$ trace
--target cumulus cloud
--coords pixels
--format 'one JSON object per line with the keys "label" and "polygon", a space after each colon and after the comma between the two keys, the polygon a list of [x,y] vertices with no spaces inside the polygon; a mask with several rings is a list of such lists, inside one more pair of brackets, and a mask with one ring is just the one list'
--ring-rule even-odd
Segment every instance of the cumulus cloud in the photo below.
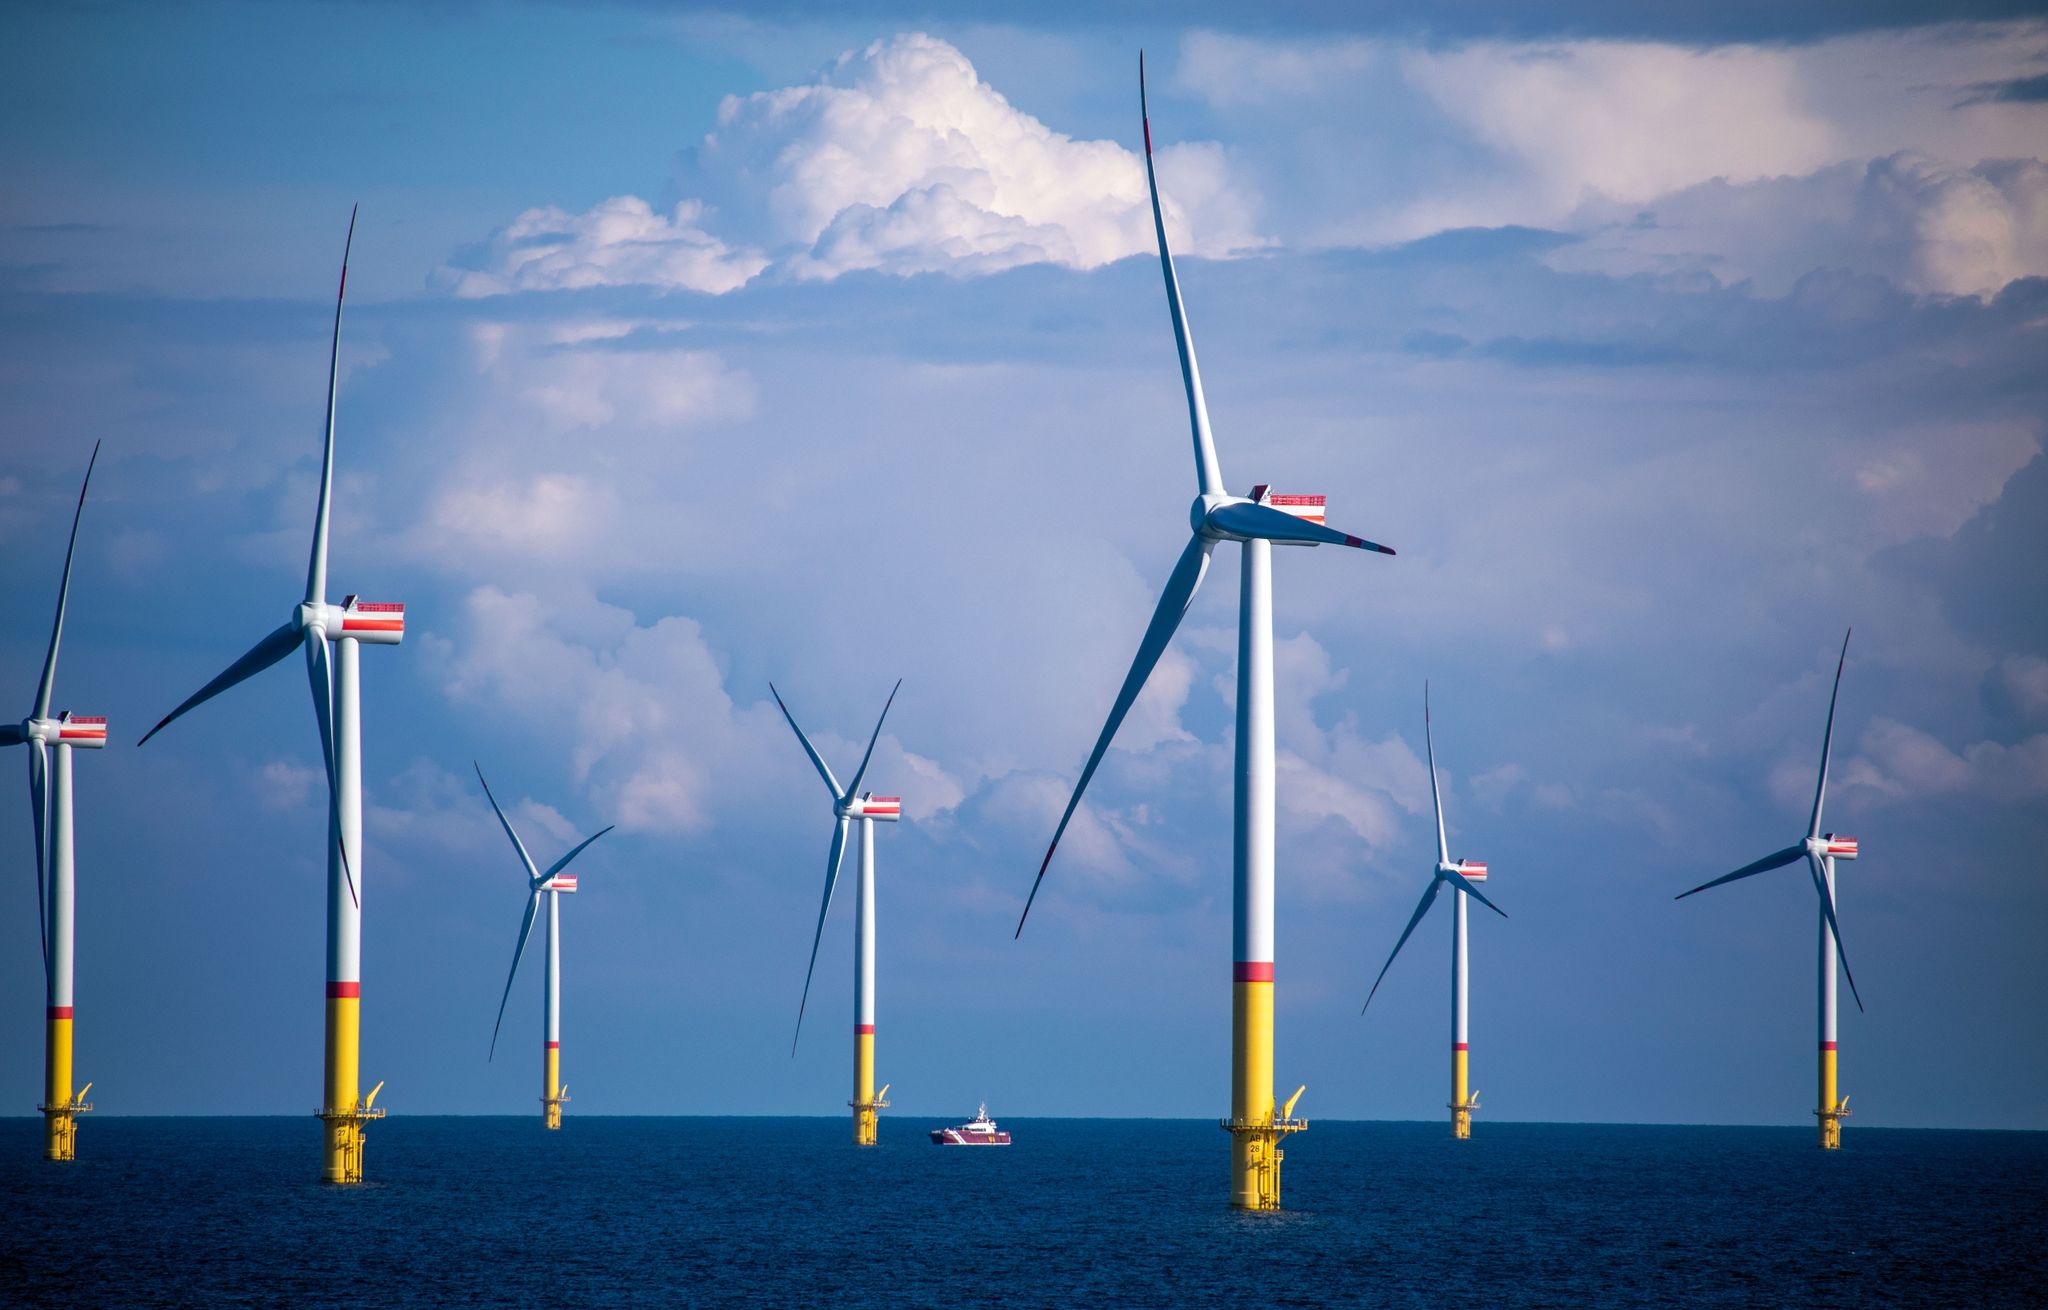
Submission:
{"label": "cumulus cloud", "polygon": [[548,290],[633,285],[721,294],[739,289],[769,264],[758,251],[730,246],[702,228],[706,208],[698,201],[684,201],[664,215],[638,196],[617,196],[578,214],[547,206],[527,210],[465,257],[470,266],[445,269],[442,278],[458,296],[472,298],[529,290]]}
{"label": "cumulus cloud", "polygon": [[680,451],[679,433],[745,419],[754,412],[758,387],[747,373],[733,368],[716,352],[690,348],[671,326],[581,318],[540,325],[482,322],[467,328],[468,387],[449,386],[450,423],[468,442],[468,458],[444,462],[438,485],[410,537],[419,555],[432,560],[485,558],[565,561],[622,550],[615,536],[630,519],[636,483],[616,480],[610,463],[622,457]]}
{"label": "cumulus cloud", "polygon": [[[747,237],[731,245],[705,229],[711,213],[701,200],[686,200],[667,215],[632,195],[614,198],[580,214],[550,208],[529,210],[467,258],[475,267],[446,274],[458,294],[633,284],[719,293],[737,288],[776,263],[791,276],[818,281],[858,270],[978,275],[1038,262],[1088,269],[1155,248],[1142,159],[1114,140],[1079,140],[1051,128],[984,82],[963,52],[939,38],[911,32],[845,53],[810,83],[724,98],[713,130],[695,147],[684,187],[719,199],[717,220]],[[1170,238],[1180,253],[1219,257],[1264,244],[1254,228],[1253,201],[1232,179],[1225,151],[1211,143],[1163,147],[1157,159]]]}
{"label": "cumulus cloud", "polygon": [[[783,795],[811,785],[802,756],[787,746],[780,713],[766,700],[738,704],[724,685],[722,662],[698,621],[674,614],[643,624],[630,611],[581,595],[548,598],[485,586],[473,589],[465,601],[462,630],[449,646],[443,665],[445,692],[458,704],[490,707],[493,713],[561,740],[573,780],[588,790],[595,805],[626,831],[697,833],[713,827],[721,815],[769,794]],[[897,766],[912,818],[958,806],[967,788],[937,761],[910,753],[891,735],[876,747],[877,767]],[[810,737],[828,756],[857,759],[866,742],[846,742],[810,723]],[[533,812],[549,831],[570,832],[561,815]]]}
{"label": "cumulus cloud", "polygon": [[[2000,802],[2026,802],[2048,795],[2048,733],[2037,734],[2011,744],[1988,740],[1973,742],[1956,751],[1926,731],[1884,716],[1873,720],[1859,738],[1857,752],[1831,770],[1830,795],[1868,801],[1873,795],[1893,802],[1926,800],[1965,792]],[[1800,811],[1812,803],[1813,764],[1787,760],[1773,771],[1773,787],[1781,802]]]}
{"label": "cumulus cloud", "polygon": [[2033,159],[1992,160],[1961,167],[1902,151],[1879,159],[1833,165],[1804,175],[1739,183],[1719,178],[1665,196],[1648,209],[1595,201],[1573,217],[1587,239],[1557,251],[1550,259],[1560,268],[1668,275],[1703,272],[1726,284],[1746,280],[1768,294],[1783,294],[1815,267],[1841,267],[1880,271],[1911,292],[1991,296],[2016,278],[2048,274],[2048,167]]}
{"label": "cumulus cloud", "polygon": [[[1990,295],[2017,278],[2048,272],[2041,141],[2048,140],[2048,102],[1990,93],[2048,73],[2044,24],[1930,26],[1770,47],[1606,40],[1421,44],[1373,39],[1310,43],[1196,33],[1185,42],[1179,84],[1231,113],[1234,141],[1272,137],[1268,149],[1246,149],[1274,176],[1254,180],[1289,197],[1281,239],[1321,244],[1401,242],[1460,227],[1535,226],[1583,237],[1552,255],[1561,269],[1711,278],[1778,295],[1817,266],[1879,273],[1916,292]],[[1333,155],[1353,162],[1349,170],[1329,170]]]}

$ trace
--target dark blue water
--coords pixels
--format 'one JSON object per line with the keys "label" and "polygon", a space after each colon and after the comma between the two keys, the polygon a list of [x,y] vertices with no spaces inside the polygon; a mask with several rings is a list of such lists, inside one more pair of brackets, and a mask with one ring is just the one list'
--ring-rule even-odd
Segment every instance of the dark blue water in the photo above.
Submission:
{"label": "dark blue water", "polygon": [[1484,1124],[1470,1143],[1451,1142],[1444,1124],[1319,1123],[1287,1143],[1284,1213],[1247,1216],[1224,1207],[1227,1138],[1207,1121],[1014,1120],[1010,1150],[941,1150],[925,1143],[922,1120],[884,1119],[882,1147],[857,1151],[843,1119],[576,1119],[549,1135],[532,1119],[402,1117],[373,1126],[366,1187],[336,1188],[313,1183],[320,1129],[311,1119],[87,1119],[75,1166],[41,1162],[39,1121],[0,1120],[0,1303],[157,1306],[734,1305],[763,1306],[1844,1306],[2048,1306],[2048,1134],[1854,1129],[1839,1154],[1816,1150],[1812,1130]]}

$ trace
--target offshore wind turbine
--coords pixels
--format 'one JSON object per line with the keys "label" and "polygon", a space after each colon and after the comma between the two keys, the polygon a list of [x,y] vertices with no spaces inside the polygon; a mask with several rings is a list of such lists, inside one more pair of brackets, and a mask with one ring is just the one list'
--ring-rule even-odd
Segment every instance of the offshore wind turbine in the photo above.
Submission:
{"label": "offshore wind turbine", "polygon": [[0,744],[29,746],[29,779],[38,899],[38,928],[46,985],[45,1095],[38,1108],[45,1118],[45,1157],[51,1161],[75,1160],[77,1116],[93,1108],[84,1098],[92,1085],[73,1091],[74,855],[72,748],[104,748],[107,734],[106,718],[51,712],[58,656],[80,519],[99,445],[95,444],[75,510],[46,658],[29,717],[17,724],[0,725]]}
{"label": "offshore wind turbine", "polygon": [[338,606],[326,603],[330,514],[333,484],[338,347],[355,213],[352,209],[342,265],[330,351],[321,480],[304,596],[286,621],[152,728],[143,742],[192,709],[301,650],[304,654],[329,789],[325,1038],[322,1120],[325,1125],[324,1182],[362,1182],[365,1124],[385,1113],[373,1105],[382,1083],[361,1097],[359,1077],[362,844],[359,645],[398,645],[404,637],[404,604],[362,602],[351,593]]}
{"label": "offshore wind turbine", "polygon": [[1837,960],[1860,1012],[1863,1008],[1841,940],[1835,905],[1835,861],[1859,858],[1858,839],[1820,831],[1830,761],[1832,728],[1850,633],[1846,631],[1830,700],[1817,785],[1807,836],[1801,841],[1676,896],[1679,900],[1704,890],[1806,860],[1819,903],[1818,949],[1819,999],[1819,1042],[1817,1115],[1821,1148],[1840,1149],[1841,1119],[1848,1115],[1847,1096],[1837,1096]]}
{"label": "offshore wind turbine", "polygon": [[492,793],[478,764],[473,763],[488,800],[526,870],[529,887],[529,897],[516,944],[514,957],[494,1028],[489,1059],[494,1057],[494,1050],[509,993],[542,901],[546,897],[546,961],[543,990],[543,1021],[544,1033],[542,1097],[544,1127],[552,1131],[561,1128],[561,1106],[569,1099],[566,1086],[560,1082],[560,942],[559,895],[577,893],[577,875],[564,871],[575,857],[616,825],[610,825],[582,841],[543,873],[537,870],[526,848]]}
{"label": "offshore wind turbine", "polygon": [[1438,840],[1438,856],[1428,886],[1368,995],[1362,1015],[1398,953],[1432,905],[1439,891],[1446,885],[1452,886],[1455,903],[1452,942],[1452,1098],[1449,1104],[1454,1139],[1469,1139],[1471,1112],[1479,1108],[1476,1092],[1468,1091],[1468,923],[1466,898],[1468,894],[1506,917],[1475,885],[1488,879],[1486,862],[1449,859],[1441,794],[1435,765],[1427,683],[1425,687],[1425,733]]}
{"label": "offshore wind turbine", "polygon": [[1274,959],[1274,703],[1271,606],[1271,546],[1333,544],[1393,555],[1393,549],[1326,527],[1323,496],[1276,496],[1262,483],[1247,496],[1232,496],[1224,488],[1190,331],[1167,239],[1153,162],[1141,53],[1139,73],[1148,185],[1166,292],[1188,402],[1198,494],[1188,513],[1193,532],[1176,563],[1116,699],[1054,834],[1018,924],[1018,936],[1061,837],[1121,723],[1165,650],[1204,577],[1213,549],[1225,541],[1241,544],[1234,826],[1232,1115],[1223,1124],[1233,1138],[1231,1204],[1242,1208],[1271,1209],[1280,1205],[1280,1137],[1306,1126],[1291,1116],[1302,1090],[1276,1108],[1272,1072]]}
{"label": "offshore wind turbine", "polygon": [[854,1141],[859,1147],[876,1145],[879,1109],[887,1107],[887,1083],[877,1093],[874,1087],[875,963],[874,823],[900,821],[901,796],[876,796],[859,790],[884,721],[901,682],[899,678],[889,697],[851,784],[842,789],[771,683],[771,693],[832,797],[835,826],[828,854],[826,881],[792,1044],[794,1055],[826,917],[829,912],[851,824],[860,823],[855,930],[855,1024],[854,1095],[849,1104],[854,1112]]}

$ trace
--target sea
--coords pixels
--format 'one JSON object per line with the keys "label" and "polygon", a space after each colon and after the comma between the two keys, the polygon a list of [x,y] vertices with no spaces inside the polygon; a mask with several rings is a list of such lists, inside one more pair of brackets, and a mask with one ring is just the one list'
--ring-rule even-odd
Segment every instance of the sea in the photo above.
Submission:
{"label": "sea", "polygon": [[0,1119],[0,1305],[335,1307],[559,1306],[1002,1307],[1954,1307],[2048,1307],[2048,1133],[1848,1129],[1839,1153],[1816,1149],[1813,1128],[1478,1124],[1470,1141],[1451,1141],[1445,1123],[1317,1122],[1285,1143],[1282,1211],[1244,1214],[1225,1205],[1228,1139],[1211,1120],[1004,1119],[1016,1142],[1007,1149],[935,1148],[925,1134],[941,1121],[885,1117],[879,1147],[855,1149],[846,1118],[577,1118],[550,1134],[534,1118],[403,1117],[372,1125],[365,1186],[333,1187],[316,1182],[320,1125],[309,1118],[86,1118],[73,1165],[40,1160],[40,1120]]}

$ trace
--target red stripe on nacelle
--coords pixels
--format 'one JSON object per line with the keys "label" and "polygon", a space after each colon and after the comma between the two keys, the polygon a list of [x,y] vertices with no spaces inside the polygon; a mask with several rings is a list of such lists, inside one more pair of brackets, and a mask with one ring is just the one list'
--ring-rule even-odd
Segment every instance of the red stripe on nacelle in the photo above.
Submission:
{"label": "red stripe on nacelle", "polygon": [[1274,979],[1274,963],[1268,962],[1237,962],[1234,966],[1233,977],[1235,982],[1264,982],[1271,983]]}
{"label": "red stripe on nacelle", "polygon": [[342,626],[344,632],[355,631],[392,631],[403,632],[405,625],[403,617],[395,619],[365,619],[345,618]]}
{"label": "red stripe on nacelle", "polygon": [[360,981],[329,981],[326,986],[326,994],[329,999],[346,998],[360,998]]}

